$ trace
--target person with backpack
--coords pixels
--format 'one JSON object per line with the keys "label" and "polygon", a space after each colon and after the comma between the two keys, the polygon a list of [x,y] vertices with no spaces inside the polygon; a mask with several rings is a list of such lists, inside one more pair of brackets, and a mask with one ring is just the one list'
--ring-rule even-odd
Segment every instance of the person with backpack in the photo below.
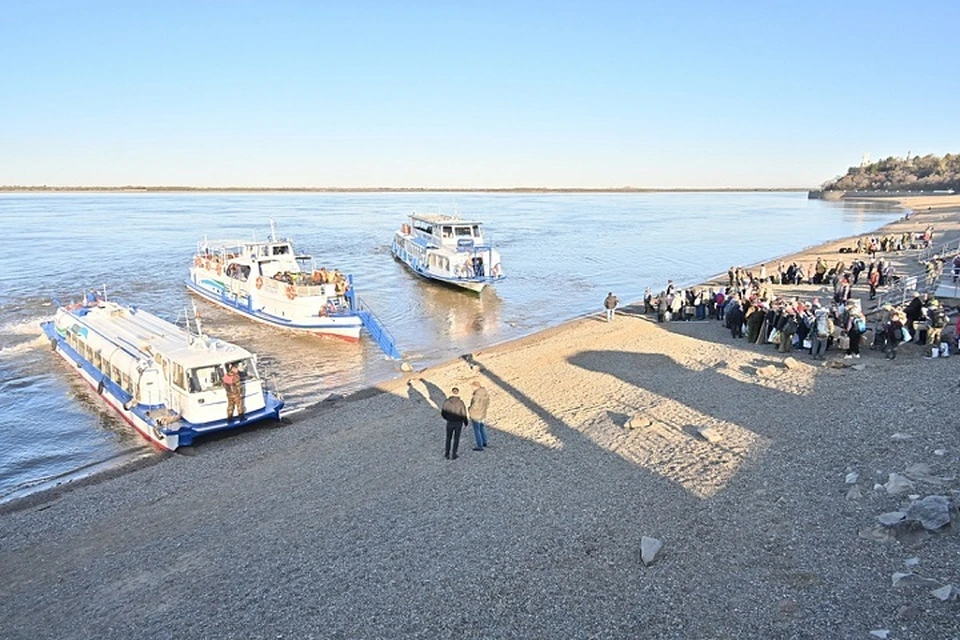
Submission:
{"label": "person with backpack", "polygon": [[811,352],[813,359],[825,360],[825,354],[830,336],[830,331],[829,310],[824,307],[817,307],[814,313],[814,320],[811,334],[812,344]]}
{"label": "person with backpack", "polygon": [[938,348],[942,340],[942,330],[947,324],[947,316],[938,300],[932,300],[928,309],[928,327],[926,343]]}
{"label": "person with backpack", "polygon": [[860,358],[860,351],[861,337],[866,331],[867,327],[865,317],[859,307],[854,306],[850,308],[849,315],[846,327],[846,331],[850,342],[846,352],[845,358]]}

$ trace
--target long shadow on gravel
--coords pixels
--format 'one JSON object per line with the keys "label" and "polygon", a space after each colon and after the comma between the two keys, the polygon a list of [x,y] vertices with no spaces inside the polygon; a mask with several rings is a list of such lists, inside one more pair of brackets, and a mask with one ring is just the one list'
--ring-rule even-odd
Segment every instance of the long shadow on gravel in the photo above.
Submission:
{"label": "long shadow on gravel", "polygon": [[746,383],[724,374],[716,369],[692,370],[663,355],[633,353],[617,351],[583,351],[569,358],[571,364],[590,371],[611,375],[639,388],[677,401],[704,414],[739,425],[759,434],[769,431],[769,416],[772,410],[775,414],[795,416],[802,415],[810,402],[808,397],[779,391],[760,384]]}

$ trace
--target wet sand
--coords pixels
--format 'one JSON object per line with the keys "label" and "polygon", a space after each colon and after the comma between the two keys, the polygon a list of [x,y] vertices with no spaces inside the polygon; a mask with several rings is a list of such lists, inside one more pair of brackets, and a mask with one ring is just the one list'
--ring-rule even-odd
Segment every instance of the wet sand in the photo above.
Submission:
{"label": "wet sand", "polygon": [[[957,634],[957,602],[940,602],[929,590],[946,583],[960,584],[957,532],[908,530],[880,541],[875,516],[904,507],[910,499],[874,487],[917,463],[929,464],[929,474],[914,474],[914,494],[958,497],[958,429],[949,406],[957,394],[956,359],[924,360],[920,347],[904,346],[894,362],[865,349],[861,369],[814,365],[801,354],[793,369],[770,347],[737,342],[715,321],[656,325],[630,305],[610,324],[597,314],[427,370],[294,416],[292,424],[238,433],[108,480],[75,485],[6,507],[0,519],[0,627],[7,638],[168,637],[220,638],[529,637],[799,638],[868,637],[871,630],[891,630],[890,638],[947,638]],[[489,450],[474,452],[471,432],[464,430],[458,461],[443,459],[443,424],[435,408],[454,384],[468,393],[475,379],[491,391]],[[875,233],[937,228],[936,242],[960,233],[960,209],[955,205],[915,215]],[[786,257],[783,261],[831,259],[848,238]],[[643,536],[656,537],[665,545],[650,567],[640,561]],[[913,571],[932,582],[892,587],[892,573]],[[710,426],[719,439],[707,440],[697,431]]]}

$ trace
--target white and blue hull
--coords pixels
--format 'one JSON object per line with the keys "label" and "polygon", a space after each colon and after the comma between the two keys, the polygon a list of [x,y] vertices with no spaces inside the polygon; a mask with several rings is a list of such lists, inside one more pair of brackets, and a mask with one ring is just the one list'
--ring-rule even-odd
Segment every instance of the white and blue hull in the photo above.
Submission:
{"label": "white and blue hull", "polygon": [[348,310],[321,316],[318,312],[324,301],[313,301],[307,298],[295,299],[285,306],[290,311],[269,312],[266,305],[257,298],[257,294],[241,290],[232,291],[205,269],[196,268],[191,270],[191,278],[185,281],[186,287],[192,292],[215,304],[255,321],[275,327],[301,332],[333,336],[352,341],[358,340],[363,323],[360,316]]}
{"label": "white and blue hull", "polygon": [[502,275],[493,276],[459,275],[452,273],[450,269],[437,268],[431,265],[430,254],[436,255],[435,248],[424,246],[423,241],[398,233],[394,240],[391,249],[394,258],[406,265],[413,273],[426,279],[475,292],[480,293],[486,286],[491,285],[503,279]]}
{"label": "white and blue hull", "polygon": [[[234,429],[267,419],[279,420],[283,402],[269,393],[265,394],[265,406],[260,409],[248,412],[242,420],[215,420],[203,423],[193,423],[181,418],[168,424],[163,424],[151,417],[151,413],[164,414],[164,406],[139,404],[115,382],[77,351],[58,333],[54,322],[41,323],[42,329],[51,342],[51,346],[104,401],[113,410],[142,436],[160,449],[172,451],[181,446],[189,446],[197,436],[227,429]],[[251,404],[255,394],[250,394],[245,401]],[[226,403],[223,402],[222,414],[226,416]],[[209,403],[207,408],[214,407],[218,403]]]}

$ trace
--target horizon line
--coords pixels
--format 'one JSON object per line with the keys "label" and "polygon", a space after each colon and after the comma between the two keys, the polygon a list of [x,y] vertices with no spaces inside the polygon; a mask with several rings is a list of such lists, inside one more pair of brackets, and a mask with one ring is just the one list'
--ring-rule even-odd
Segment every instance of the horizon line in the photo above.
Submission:
{"label": "horizon line", "polygon": [[438,193],[464,192],[469,193],[637,193],[702,192],[791,192],[810,191],[811,187],[676,187],[672,188],[652,187],[532,187],[528,186],[512,187],[298,187],[277,187],[261,186],[257,187],[219,186],[204,187],[171,185],[81,186],[23,185],[0,185],[0,192],[205,192],[300,192],[355,193],[402,193],[406,192],[425,193],[433,192]]}

